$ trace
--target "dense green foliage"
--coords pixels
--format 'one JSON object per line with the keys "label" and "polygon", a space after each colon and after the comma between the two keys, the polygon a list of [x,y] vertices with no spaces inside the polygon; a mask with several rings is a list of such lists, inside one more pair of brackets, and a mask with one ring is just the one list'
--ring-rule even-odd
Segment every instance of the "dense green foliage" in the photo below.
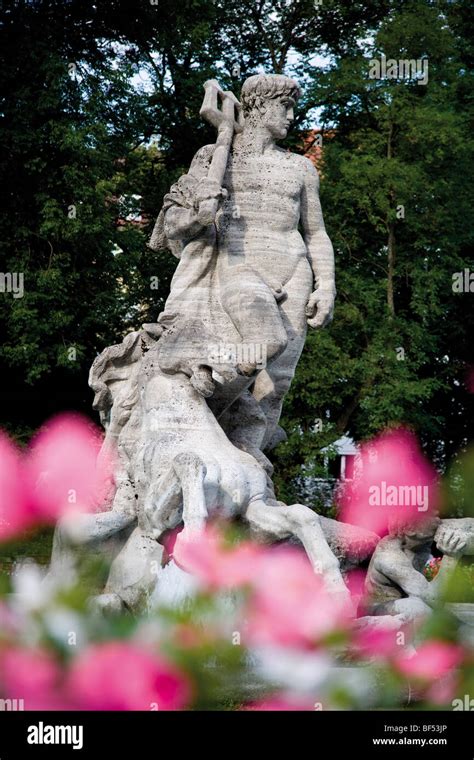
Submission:
{"label": "dense green foliage", "polygon": [[[322,332],[311,333],[285,407],[283,424],[290,437],[274,454],[281,495],[296,499],[301,465],[317,473],[320,449],[346,431],[359,440],[402,420],[415,427],[429,453],[442,465],[471,437],[472,399],[465,388],[465,375],[472,357],[473,293],[452,293],[452,274],[472,266],[474,159],[472,80],[473,39],[468,1],[394,0],[362,2],[258,0],[172,0],[98,1],[21,0],[2,4],[1,47],[0,185],[2,189],[0,232],[2,272],[24,272],[24,298],[0,293],[2,423],[23,439],[47,417],[63,407],[90,411],[87,371],[96,353],[145,321],[156,319],[165,299],[175,261],[168,252],[152,253],[145,245],[163,195],[200,145],[215,138],[198,117],[203,81],[214,76],[238,94],[241,81],[257,70],[297,74],[304,89],[290,146],[302,151],[301,132],[317,125],[325,127],[321,187],[326,224],[336,250],[338,301],[333,325]],[[426,86],[409,79],[370,79],[369,60],[382,54],[397,59],[429,59],[429,77]],[[117,223],[138,208],[143,223]],[[318,66],[320,53],[328,63]]]}

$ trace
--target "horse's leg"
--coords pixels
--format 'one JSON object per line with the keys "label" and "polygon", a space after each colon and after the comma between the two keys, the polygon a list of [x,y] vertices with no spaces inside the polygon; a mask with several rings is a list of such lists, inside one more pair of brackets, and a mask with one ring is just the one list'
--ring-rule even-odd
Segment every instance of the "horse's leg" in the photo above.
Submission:
{"label": "horse's leg", "polygon": [[52,567],[61,561],[62,554],[68,549],[105,541],[126,528],[131,526],[136,520],[136,516],[130,513],[111,510],[106,512],[96,513],[73,513],[62,518],[57,523],[54,535],[51,562]]}
{"label": "horse's leg", "polygon": [[[152,481],[145,495],[143,511],[139,516],[139,523],[144,533],[150,533],[158,541],[165,531],[175,527],[179,522],[180,510],[182,499],[181,483],[172,465],[163,475]],[[176,515],[175,520],[170,519]]]}
{"label": "horse's leg", "polygon": [[301,541],[315,572],[322,575],[326,587],[330,592],[349,594],[341,574],[338,560],[331,550],[324,536],[318,515],[306,506],[298,504],[287,506],[279,506],[267,505],[263,500],[257,500],[250,503],[245,513],[245,517],[257,539],[265,541],[279,541],[295,536]]}
{"label": "horse's leg", "polygon": [[192,530],[198,530],[204,528],[208,515],[205,499],[204,488],[204,481],[206,474],[206,468],[200,458],[191,453],[180,453],[174,458],[170,467],[161,477],[154,479],[151,474],[151,483],[147,490],[141,520],[139,516],[139,523],[144,533],[150,533],[158,541],[164,532],[177,526],[182,518],[185,528]]}
{"label": "horse's leg", "polygon": [[204,483],[207,472],[206,466],[198,456],[192,453],[187,452],[180,454],[173,459],[173,466],[181,486],[183,505],[183,521],[185,529],[191,531],[202,530],[205,526],[208,516],[208,512],[205,497]]}
{"label": "horse's leg", "polygon": [[[74,514],[61,518],[56,525],[53,540],[51,559],[47,577],[52,578],[71,574],[73,578],[77,578],[80,564],[80,550],[85,548],[94,551],[101,551],[106,556],[115,556],[125,544],[128,538],[127,528],[132,529],[137,517],[133,514],[111,510],[103,513],[87,514]],[[104,606],[110,608],[110,601]]]}
{"label": "horse's leg", "polygon": [[104,593],[96,598],[96,605],[112,611],[120,611],[121,605],[117,598],[131,611],[143,611],[147,606],[154,589],[159,579],[159,575],[162,564],[164,547],[151,537],[143,533],[140,527],[136,527],[120,552],[114,560],[111,566]]}

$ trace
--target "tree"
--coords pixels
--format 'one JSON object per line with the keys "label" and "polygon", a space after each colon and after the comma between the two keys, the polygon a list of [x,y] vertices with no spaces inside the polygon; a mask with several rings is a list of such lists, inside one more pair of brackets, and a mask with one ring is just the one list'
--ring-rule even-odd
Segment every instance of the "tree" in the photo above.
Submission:
{"label": "tree", "polygon": [[[0,180],[5,193],[0,224],[2,271],[24,274],[24,296],[17,299],[7,292],[0,302],[0,321],[3,337],[0,360],[4,382],[4,423],[27,436],[43,419],[64,406],[89,411],[90,397],[86,384],[89,365],[98,351],[144,321],[155,320],[165,300],[175,260],[166,252],[153,253],[145,246],[153,219],[171,182],[186,169],[197,147],[216,138],[198,116],[204,80],[215,75],[238,91],[240,81],[261,65],[270,69],[276,54],[282,67],[292,46],[307,52],[340,29],[342,39],[357,15],[363,19],[362,3],[350,11],[324,10],[323,15],[310,2],[296,2],[290,13],[286,3],[247,3],[245,10],[254,18],[243,16],[240,4],[206,0],[160,1],[159,5],[140,0],[132,7],[122,0],[93,4],[79,0],[22,0],[3,4],[0,29],[3,57],[0,75],[4,97],[0,129],[4,158],[0,164]],[[139,196],[143,224],[117,224],[127,200]],[[136,84],[140,76],[149,76],[146,88]]]}
{"label": "tree", "polygon": [[[146,292],[146,272],[160,270],[163,282],[167,280],[164,258],[145,251],[146,234],[131,227],[122,235],[116,223],[121,186],[125,191],[124,164],[130,174],[138,161],[133,149],[149,126],[148,98],[131,85],[138,66],[127,58],[127,49],[117,49],[114,39],[96,38],[102,24],[91,35],[84,3],[19,3],[4,11],[1,31],[4,56],[0,76],[5,97],[0,125],[2,146],[1,184],[5,191],[0,226],[3,272],[24,274],[24,297],[16,298],[5,292],[0,302],[0,318],[3,340],[0,356],[7,423],[27,423],[27,433],[52,412],[65,406],[88,409],[90,401],[85,379],[92,359],[105,344],[113,342],[137,320],[137,305],[150,307],[156,319],[160,304],[156,293]],[[157,151],[146,154],[150,170],[163,162]],[[137,284],[134,272],[141,268],[142,282]],[[158,202],[156,189],[148,200]]]}
{"label": "tree", "polygon": [[[296,499],[301,466],[320,473],[320,448],[347,431],[358,440],[372,436],[383,427],[404,423],[414,427],[430,455],[442,466],[471,436],[468,411],[473,406],[464,381],[469,359],[473,312],[469,308],[469,294],[457,295],[452,290],[453,274],[469,265],[467,253],[472,243],[472,141],[468,116],[458,99],[463,66],[458,54],[459,42],[440,9],[427,3],[407,2],[392,10],[365,49],[352,56],[337,59],[326,75],[314,79],[307,98],[323,108],[323,119],[332,126],[333,137],[324,143],[322,199],[328,229],[335,245],[338,297],[334,323],[327,332],[310,334],[285,410],[284,426],[290,429],[290,439],[276,452],[279,484]],[[384,53],[388,59],[417,59],[428,56],[430,81],[423,87],[414,80],[369,79],[369,62]],[[323,432],[311,432],[316,418],[324,421]]]}
{"label": "tree", "polygon": [[[66,406],[90,411],[87,371],[96,353],[145,321],[155,320],[164,303],[175,262],[168,252],[153,253],[145,246],[165,191],[187,167],[197,148],[216,137],[198,116],[204,80],[215,77],[238,94],[242,81],[257,70],[294,73],[304,86],[294,132],[286,144],[301,152],[304,130],[315,126],[314,109],[319,109],[324,138],[321,191],[327,226],[336,248],[338,297],[334,325],[321,333],[311,333],[283,413],[289,440],[274,452],[281,495],[297,498],[302,472],[320,472],[320,449],[346,431],[361,439],[402,420],[417,429],[427,450],[441,465],[469,438],[469,398],[463,378],[469,361],[472,326],[469,293],[452,293],[452,275],[468,266],[472,232],[472,44],[468,3],[421,0],[350,2],[299,0],[194,0],[127,3],[121,0],[92,4],[83,0],[27,0],[4,5],[2,13],[2,87],[0,183],[4,191],[0,229],[3,273],[25,273],[24,298],[2,293],[0,319],[3,336],[0,361],[4,385],[4,423],[27,434],[51,413]],[[425,87],[409,80],[370,79],[368,62],[384,53],[397,59],[429,57],[429,81]],[[315,57],[322,51],[332,62],[326,69],[315,65]],[[131,210],[141,216],[139,224],[130,217]]]}

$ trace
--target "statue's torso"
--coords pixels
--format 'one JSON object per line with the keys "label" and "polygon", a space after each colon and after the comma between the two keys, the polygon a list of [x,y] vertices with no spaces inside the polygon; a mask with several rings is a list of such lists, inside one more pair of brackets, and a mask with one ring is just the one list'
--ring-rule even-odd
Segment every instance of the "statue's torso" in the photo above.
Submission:
{"label": "statue's torso", "polygon": [[219,267],[221,271],[239,264],[252,267],[273,289],[283,285],[291,279],[300,260],[306,258],[307,253],[305,243],[298,230],[300,215],[300,201],[303,184],[303,173],[298,157],[288,152],[277,150],[270,150],[261,155],[250,155],[236,151],[229,159],[224,184],[229,194],[216,220],[219,252]]}

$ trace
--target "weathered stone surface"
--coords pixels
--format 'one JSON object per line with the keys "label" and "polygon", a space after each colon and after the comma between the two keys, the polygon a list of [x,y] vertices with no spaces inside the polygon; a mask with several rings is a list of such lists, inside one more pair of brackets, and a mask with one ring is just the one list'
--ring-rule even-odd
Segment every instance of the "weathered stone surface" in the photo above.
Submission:
{"label": "weathered stone surface", "polygon": [[378,535],[365,529],[322,516],[320,518],[321,526],[328,544],[338,560],[348,568],[359,564],[371,556],[380,539]]}
{"label": "weathered stone surface", "polygon": [[[440,600],[445,583],[461,556],[474,554],[474,518],[440,520],[436,517],[427,519],[425,523],[414,525],[412,529],[408,526],[401,530],[396,528],[378,543],[370,563],[366,579],[366,590],[368,597],[368,612],[375,615],[406,615],[408,619],[414,620],[426,616]],[[434,542],[443,557],[438,575],[430,582],[423,576],[423,569],[426,563],[431,557],[431,547]],[[464,615],[469,617],[468,610],[464,609]],[[466,605],[466,607],[474,610],[474,605]]]}
{"label": "weathered stone surface", "polygon": [[[199,149],[189,168],[166,195],[149,245],[156,248],[168,247],[179,260],[165,307],[157,322],[127,336],[122,343],[105,349],[91,367],[90,384],[95,393],[94,403],[106,429],[104,452],[113,447],[118,452],[119,464],[105,514],[85,518],[75,529],[68,527],[68,546],[95,544],[117,532],[113,563],[101,605],[116,610],[118,597],[129,610],[143,608],[159,583],[178,599],[183,576],[175,568],[162,569],[164,532],[183,524],[185,532],[201,529],[215,515],[243,520],[257,540],[269,543],[290,540],[301,542],[314,568],[332,591],[348,596],[338,560],[347,567],[369,556],[378,538],[372,534],[322,518],[304,504],[285,505],[274,498],[271,463],[266,455],[285,435],[279,425],[282,404],[304,344],[307,327],[322,328],[332,319],[335,292],[333,249],[324,227],[319,197],[319,176],[308,159],[277,147],[276,142],[287,135],[299,89],[295,81],[281,75],[257,75],[243,83],[241,104],[231,93],[223,93],[215,81],[208,82],[201,114],[218,129],[217,142]],[[64,547],[64,531],[58,530],[57,547]]]}

